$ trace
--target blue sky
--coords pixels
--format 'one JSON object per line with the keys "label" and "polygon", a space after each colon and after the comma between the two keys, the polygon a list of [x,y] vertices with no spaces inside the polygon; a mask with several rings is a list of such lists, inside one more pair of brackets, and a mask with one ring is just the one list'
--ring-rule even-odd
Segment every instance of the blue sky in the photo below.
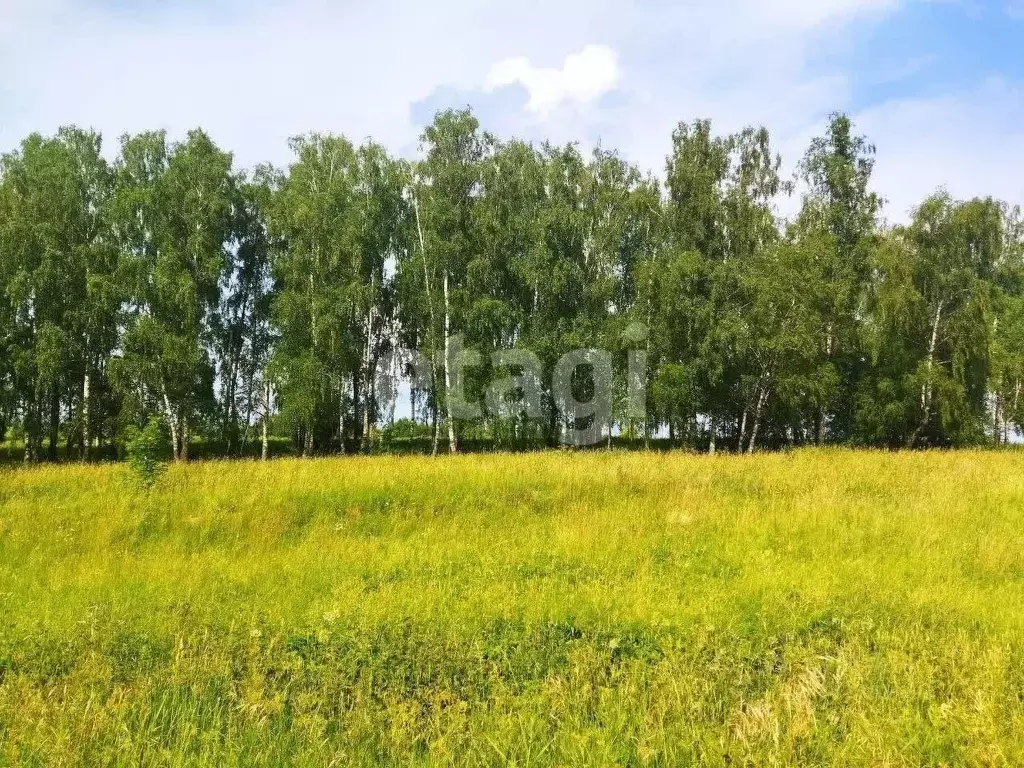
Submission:
{"label": "blue sky", "polygon": [[235,153],[239,165],[288,161],[287,136],[311,130],[344,133],[357,142],[370,135],[397,152],[415,154],[420,129],[438,107],[472,105],[491,132],[533,139],[571,140],[617,148],[645,169],[660,172],[675,123],[707,116],[724,132],[752,123],[768,125],[790,169],[832,110],[848,111],[878,147],[876,187],[888,199],[887,216],[900,221],[920,198],[942,185],[961,198],[986,193],[1024,204],[1024,0],[689,0],[640,0],[629,5],[609,0],[419,1],[237,0],[0,0],[0,150],[12,149],[29,130],[49,132],[68,122],[101,129],[112,152],[121,133],[164,127],[175,136],[198,124]]}

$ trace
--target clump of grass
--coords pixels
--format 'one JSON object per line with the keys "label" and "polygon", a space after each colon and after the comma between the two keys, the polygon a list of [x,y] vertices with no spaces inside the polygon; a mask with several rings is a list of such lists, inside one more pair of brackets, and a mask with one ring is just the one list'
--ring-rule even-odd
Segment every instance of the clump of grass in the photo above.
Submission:
{"label": "clump of grass", "polygon": [[1024,765],[1024,480],[1014,453],[889,454],[829,451],[747,457],[610,454],[380,458],[176,465],[149,491],[117,482],[117,468],[82,466],[6,472],[0,481],[0,763],[99,765],[380,765]]}

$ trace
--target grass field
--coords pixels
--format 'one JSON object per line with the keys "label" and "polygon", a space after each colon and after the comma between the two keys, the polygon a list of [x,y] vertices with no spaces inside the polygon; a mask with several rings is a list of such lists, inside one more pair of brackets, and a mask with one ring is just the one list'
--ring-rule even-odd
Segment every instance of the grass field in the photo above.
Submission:
{"label": "grass field", "polygon": [[0,470],[0,764],[129,765],[886,765],[1024,765],[1024,453],[885,454],[832,451],[740,457],[605,453],[216,463],[175,466],[151,493],[139,490],[117,466]]}

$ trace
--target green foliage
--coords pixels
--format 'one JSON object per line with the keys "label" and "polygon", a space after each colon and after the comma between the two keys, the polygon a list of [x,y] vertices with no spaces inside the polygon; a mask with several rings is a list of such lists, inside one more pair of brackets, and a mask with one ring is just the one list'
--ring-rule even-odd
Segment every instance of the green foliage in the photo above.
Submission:
{"label": "green foliage", "polygon": [[171,450],[165,424],[161,418],[155,415],[150,417],[143,428],[134,427],[130,429],[124,448],[126,461],[136,480],[146,489],[151,489],[167,470],[166,458]]}
{"label": "green foliage", "polygon": [[[549,383],[558,359],[569,350],[600,347],[613,354],[615,414],[607,430],[646,444],[665,431],[690,448],[744,451],[814,443],[918,448],[1008,442],[1024,428],[1024,223],[1018,210],[992,199],[956,200],[941,192],[923,200],[904,225],[891,227],[880,221],[881,198],[871,189],[876,150],[844,114],[833,115],[822,135],[811,140],[794,183],[784,181],[768,130],[754,126],[719,136],[709,121],[682,122],[670,136],[663,183],[607,148],[528,143],[490,135],[470,110],[442,110],[423,131],[418,159],[400,160],[370,140],[358,146],[341,135],[308,134],[290,140],[293,162],[284,170],[262,165],[246,174],[200,129],[175,142],[159,131],[123,137],[115,161],[105,161],[99,135],[68,126],[52,136],[32,135],[0,159],[0,427],[24,436],[23,459],[97,458],[125,439],[125,428],[159,414],[169,426],[173,458],[187,461],[191,446],[236,457],[285,436],[296,453],[372,452],[385,439],[406,381],[412,383],[412,415],[434,451],[482,440],[499,449],[553,447],[566,427]],[[492,352],[529,350],[539,363],[540,414],[461,414],[454,406],[480,403],[496,375]],[[646,421],[625,409],[629,352],[643,352],[648,362]],[[800,212],[786,222],[775,216],[779,195],[801,192]],[[475,364],[460,370],[452,363],[461,346],[479,353]],[[622,335],[630,327],[646,329],[632,340]]]}
{"label": "green foliage", "polygon": [[428,439],[430,435],[429,427],[406,418],[397,420],[382,431],[382,438],[386,441],[396,441],[422,439]]}
{"label": "green foliage", "polygon": [[313,135],[294,138],[290,144],[296,158],[287,175],[277,179],[266,213],[275,248],[272,267],[277,289],[272,300],[273,319],[280,335],[272,354],[271,377],[277,385],[282,409],[300,433],[303,454],[360,439],[370,445],[378,409],[375,374],[381,359],[393,347],[393,290],[384,265],[403,250],[407,236],[407,204],[403,192],[406,180],[403,167],[370,141],[357,149],[345,137]]}

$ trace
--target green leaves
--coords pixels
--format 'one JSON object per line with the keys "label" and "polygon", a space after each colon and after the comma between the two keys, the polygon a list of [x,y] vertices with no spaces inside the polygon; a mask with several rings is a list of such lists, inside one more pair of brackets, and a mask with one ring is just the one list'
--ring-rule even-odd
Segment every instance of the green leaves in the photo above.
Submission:
{"label": "green leaves", "polygon": [[404,194],[407,179],[403,167],[376,144],[368,143],[357,149],[342,136],[308,135],[290,141],[296,158],[267,201],[269,229],[274,244],[273,271],[277,289],[273,304],[273,317],[280,334],[272,365],[284,412],[302,433],[303,453],[360,438],[376,420],[375,372],[381,358],[393,342],[395,302],[389,266],[408,253],[410,239],[409,204]]}
{"label": "green leaves", "polygon": [[[68,126],[52,136],[32,135],[0,160],[0,428],[12,423],[26,438],[26,459],[66,452],[86,459],[160,414],[178,459],[200,435],[205,449],[240,454],[262,426],[265,447],[274,435],[304,453],[373,449],[376,428],[393,419],[403,378],[410,382],[413,417],[455,450],[461,438],[520,447],[556,444],[562,428],[551,390],[542,386],[532,421],[495,413],[477,420],[453,418],[448,389],[477,402],[495,376],[521,373],[492,362],[495,350],[529,351],[548,380],[562,354],[587,347],[611,352],[617,408],[612,432],[650,438],[667,430],[693,449],[725,444],[736,450],[825,442],[917,447],[1006,440],[1024,421],[1024,226],[1018,211],[990,199],[959,201],[942,192],[924,200],[907,226],[887,228],[878,220],[881,200],[870,187],[876,150],[844,114],[833,115],[798,167],[801,210],[792,221],[779,221],[775,203],[793,190],[764,127],[716,136],[709,121],[682,122],[670,137],[663,180],[647,175],[615,151],[497,139],[467,109],[441,111],[423,131],[417,160],[398,159],[372,140],[357,146],[341,135],[308,134],[292,139],[293,163],[283,171],[264,165],[246,174],[200,129],[175,142],[160,131],[122,137],[117,160],[107,163],[97,134]],[[643,353],[649,372],[646,420],[625,405],[630,352]],[[464,377],[449,371],[462,346],[480,353]]]}
{"label": "green leaves", "polygon": [[[111,177],[97,134],[65,126],[53,137],[29,136],[18,151],[4,156],[0,163],[0,317],[0,351],[8,348],[7,365],[0,361],[0,412],[21,404],[26,435],[26,457],[38,457],[42,438],[42,400],[49,401],[50,456],[56,456],[55,436],[60,428],[60,401],[93,370],[98,359],[111,353],[114,330],[114,302],[103,284],[113,268],[114,256],[104,214],[110,193]],[[80,401],[78,419],[87,418]]]}
{"label": "green leaves", "polygon": [[207,349],[212,344],[221,286],[235,238],[238,180],[233,171],[231,155],[218,149],[204,132],[195,129],[183,142],[168,145],[162,132],[122,138],[122,153],[115,169],[117,182],[111,212],[121,249],[120,276],[128,289],[124,309],[124,353],[115,369],[117,388],[126,401],[128,423],[137,422],[153,411],[161,412],[171,431],[173,458],[187,459],[192,427],[201,413],[209,413],[213,400],[214,368]]}
{"label": "green leaves", "polygon": [[151,489],[167,470],[165,459],[170,450],[165,423],[156,415],[150,417],[144,428],[131,427],[125,445],[125,453],[127,464],[139,484],[147,490]]}

